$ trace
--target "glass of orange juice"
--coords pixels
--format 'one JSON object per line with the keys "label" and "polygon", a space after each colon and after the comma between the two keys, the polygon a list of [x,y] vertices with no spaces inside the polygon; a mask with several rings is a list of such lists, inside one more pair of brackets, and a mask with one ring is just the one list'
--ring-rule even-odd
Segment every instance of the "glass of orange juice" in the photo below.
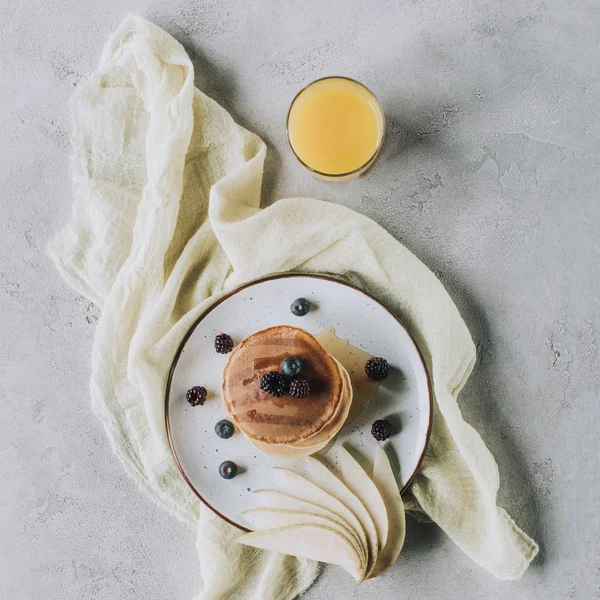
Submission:
{"label": "glass of orange juice", "polygon": [[289,110],[287,122],[288,139],[293,152],[300,163],[318,178],[335,181],[340,181],[358,177],[373,164],[381,148],[385,130],[385,118],[381,107],[374,94],[362,84],[348,77],[332,76],[314,81],[299,92],[293,100]]}

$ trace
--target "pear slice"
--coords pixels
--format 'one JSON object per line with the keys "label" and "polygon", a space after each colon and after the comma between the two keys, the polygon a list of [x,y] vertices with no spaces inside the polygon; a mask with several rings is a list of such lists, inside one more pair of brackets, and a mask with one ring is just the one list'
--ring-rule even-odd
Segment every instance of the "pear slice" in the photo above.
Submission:
{"label": "pear slice", "polygon": [[329,518],[315,513],[302,511],[293,511],[271,508],[256,508],[247,510],[242,513],[248,522],[252,525],[255,530],[263,530],[301,524],[324,526],[333,529],[349,541],[360,558],[362,572],[366,574],[366,563],[362,546],[360,545],[355,536],[348,528]]}
{"label": "pear slice", "polygon": [[369,579],[381,574],[394,564],[398,557],[404,544],[406,528],[404,507],[397,481],[386,453],[378,443],[375,457],[372,478],[382,497],[386,506],[388,518],[388,539],[380,553],[374,568],[369,574]]}
{"label": "pear slice", "polygon": [[299,524],[261,531],[248,533],[239,537],[237,541],[245,545],[299,557],[337,565],[345,569],[358,582],[363,581],[365,576],[359,555],[349,541],[335,530],[325,526],[309,524]]}
{"label": "pear slice", "polygon": [[265,508],[279,509],[292,512],[305,512],[314,514],[328,519],[334,522],[346,531],[348,536],[352,538],[354,545],[358,548],[366,566],[368,559],[367,549],[363,545],[357,533],[349,522],[336,513],[321,505],[287,494],[273,490],[255,490],[252,494],[260,507]]}
{"label": "pear slice", "polygon": [[358,519],[366,535],[368,552],[368,565],[367,572],[369,572],[375,564],[378,556],[379,546],[377,531],[373,519],[371,515],[363,503],[349,488],[346,484],[342,481],[322,463],[316,459],[309,457],[304,459],[310,480],[347,506]]}
{"label": "pear slice", "polygon": [[376,527],[380,550],[385,546],[388,535],[388,519],[386,506],[378,489],[371,478],[364,470],[354,457],[342,446],[341,446],[337,455],[341,469],[341,473],[344,481],[349,489],[354,493],[368,510]]}
{"label": "pear slice", "polygon": [[369,548],[366,535],[361,523],[353,512],[342,502],[317,485],[293,471],[275,466],[274,471],[276,472],[279,482],[283,485],[284,491],[295,497],[317,504],[335,513],[349,523],[358,536],[362,545],[365,550]]}

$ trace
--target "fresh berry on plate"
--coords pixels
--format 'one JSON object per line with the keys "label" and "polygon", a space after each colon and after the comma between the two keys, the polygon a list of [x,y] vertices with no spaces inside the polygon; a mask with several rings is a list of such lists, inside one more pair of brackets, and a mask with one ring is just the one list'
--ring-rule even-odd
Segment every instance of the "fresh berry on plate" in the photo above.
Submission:
{"label": "fresh berry on plate", "polygon": [[292,397],[301,399],[308,397],[310,391],[310,387],[309,382],[305,379],[301,377],[297,377],[290,382],[289,392]]}
{"label": "fresh berry on plate", "polygon": [[215,428],[215,432],[218,437],[222,439],[228,439],[233,436],[235,430],[232,422],[226,419],[223,419],[216,423]]}
{"label": "fresh berry on plate", "polygon": [[220,354],[225,354],[229,353],[233,350],[234,346],[233,340],[229,334],[221,333],[215,337],[214,343],[216,352]]}
{"label": "fresh berry on plate", "polygon": [[378,441],[384,441],[391,437],[392,433],[392,424],[387,420],[377,420],[372,424],[371,432],[374,438]]}
{"label": "fresh berry on plate", "polygon": [[260,389],[273,396],[280,397],[286,393],[288,389],[288,383],[283,375],[276,371],[271,371],[262,376],[260,382]]}
{"label": "fresh berry on plate", "polygon": [[225,479],[233,479],[238,473],[238,467],[236,463],[228,460],[223,462],[219,467],[219,474]]}
{"label": "fresh berry on plate", "polygon": [[373,380],[377,381],[384,380],[389,374],[389,365],[386,359],[378,357],[375,357],[368,360],[365,366],[365,371],[368,377]]}
{"label": "fresh berry on plate", "polygon": [[207,397],[207,389],[201,386],[196,386],[189,389],[186,393],[186,398],[189,404],[194,407],[199,405],[203,405]]}
{"label": "fresh berry on plate", "polygon": [[304,298],[297,298],[292,304],[290,308],[291,312],[296,316],[305,316],[310,310],[310,304],[308,300]]}
{"label": "fresh berry on plate", "polygon": [[284,359],[281,365],[281,370],[284,376],[292,378],[299,374],[302,368],[302,364],[300,360],[296,357],[291,356]]}

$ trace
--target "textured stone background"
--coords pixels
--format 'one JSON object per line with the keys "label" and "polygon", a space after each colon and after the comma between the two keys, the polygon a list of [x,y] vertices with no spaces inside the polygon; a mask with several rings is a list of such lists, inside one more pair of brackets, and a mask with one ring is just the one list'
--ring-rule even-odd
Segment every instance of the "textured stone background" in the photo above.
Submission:
{"label": "textured stone background", "polygon": [[[196,0],[143,1],[129,0],[2,0],[0,7],[0,194],[0,599],[187,599],[200,587],[193,532],[154,506],[125,476],[88,404],[89,355],[99,310],[63,283],[44,252],[47,240],[67,218],[71,203],[68,173],[69,99],[77,82],[96,66],[103,44],[128,10],[151,18],[182,41],[195,62],[197,85],[227,108],[239,122],[261,135],[269,145],[264,201],[291,195],[317,196],[341,202],[375,219],[422,258],[443,280],[467,320],[479,350],[479,364],[460,400],[466,418],[479,430],[499,461],[502,483],[499,501],[543,547],[539,557],[520,583],[497,583],[468,559],[435,527],[410,523],[405,553],[391,573],[358,589],[339,569],[327,569],[306,599],[344,598],[489,599],[588,599],[600,597],[599,451],[600,331],[599,163],[600,159],[600,7],[594,0],[371,1],[348,0],[291,2]],[[286,145],[284,121],[289,101],[302,85],[324,74],[346,74],[365,82],[379,95],[390,124],[384,153],[368,177],[345,184],[326,184],[312,179],[296,165]]]}

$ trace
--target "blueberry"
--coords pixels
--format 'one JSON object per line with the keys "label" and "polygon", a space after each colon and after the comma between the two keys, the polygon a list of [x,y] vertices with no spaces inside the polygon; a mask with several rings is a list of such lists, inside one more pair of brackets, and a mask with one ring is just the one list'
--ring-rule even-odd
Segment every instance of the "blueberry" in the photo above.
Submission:
{"label": "blueberry", "polygon": [[304,298],[297,298],[292,304],[290,308],[291,312],[296,316],[304,316],[308,313],[310,309],[310,305],[309,301]]}
{"label": "blueberry", "polygon": [[238,466],[232,461],[224,461],[219,467],[219,474],[225,479],[233,479],[238,473]]}
{"label": "blueberry", "polygon": [[220,421],[215,425],[215,432],[218,437],[224,439],[228,439],[233,436],[235,430],[233,425],[228,419],[224,419]]}
{"label": "blueberry", "polygon": [[298,358],[291,356],[284,359],[281,365],[281,370],[284,376],[292,378],[299,374],[301,370],[302,366],[301,362]]}

